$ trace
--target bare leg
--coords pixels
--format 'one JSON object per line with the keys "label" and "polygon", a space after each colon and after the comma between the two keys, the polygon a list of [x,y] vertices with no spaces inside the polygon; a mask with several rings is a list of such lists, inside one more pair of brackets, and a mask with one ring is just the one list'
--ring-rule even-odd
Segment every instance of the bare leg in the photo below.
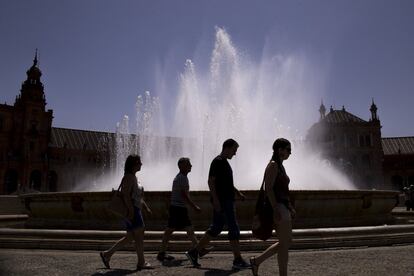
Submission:
{"label": "bare leg", "polygon": [[186,227],[186,230],[188,237],[192,243],[192,246],[193,248],[197,246],[198,241],[194,233],[192,226],[188,226],[190,227]]}
{"label": "bare leg", "polygon": [[167,250],[169,239],[170,241],[171,236],[174,231],[175,230],[167,227],[164,232],[162,243],[160,250],[160,252],[164,252]]}
{"label": "bare leg", "polygon": [[198,243],[195,248],[199,253],[201,251],[199,250],[206,248],[212,238],[209,234],[205,233],[203,237],[202,237]]}
{"label": "bare leg", "polygon": [[292,222],[289,220],[283,220],[278,224],[276,228],[277,234],[279,241],[278,257],[279,271],[279,275],[284,276],[286,276],[288,271],[288,251],[291,244],[292,238]]}
{"label": "bare leg", "polygon": [[132,232],[127,232],[126,236],[122,238],[118,241],[109,249],[103,252],[104,257],[109,261],[113,254],[118,250],[122,248],[126,245],[132,241],[133,237]]}
{"label": "bare leg", "polygon": [[277,235],[279,241],[275,243],[266,249],[263,253],[258,256],[254,258],[254,262],[257,266],[272,256],[277,253],[278,254],[279,274],[282,276],[287,275],[288,257],[288,250],[290,246],[292,238],[292,228],[290,220],[281,220],[276,227],[276,231]]}
{"label": "bare leg", "polygon": [[263,253],[256,257],[255,258],[255,262],[258,266],[259,265],[267,259],[276,254],[280,246],[278,241],[267,248]]}
{"label": "bare leg", "polygon": [[238,259],[242,257],[241,256],[239,240],[230,240],[230,243],[234,257],[234,259]]}
{"label": "bare leg", "polygon": [[143,240],[144,242],[144,228],[142,227],[139,228],[133,231],[133,236],[135,243],[135,247],[138,260],[138,266],[142,266],[145,264],[144,249],[143,244],[144,246]]}

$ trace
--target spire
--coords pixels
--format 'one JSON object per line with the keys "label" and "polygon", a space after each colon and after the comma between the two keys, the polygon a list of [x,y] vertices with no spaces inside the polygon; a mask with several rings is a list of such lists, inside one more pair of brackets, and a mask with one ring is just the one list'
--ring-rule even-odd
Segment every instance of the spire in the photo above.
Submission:
{"label": "spire", "polygon": [[37,67],[38,63],[38,49],[36,48],[35,52],[35,56],[33,60],[33,64],[26,73],[28,78],[26,79],[28,80],[35,83],[37,82],[40,83],[40,78],[42,74],[39,68]]}
{"label": "spire", "polygon": [[374,102],[374,100],[372,97],[372,103],[370,108],[371,116],[371,121],[377,121],[379,120],[377,114],[377,109],[378,111],[377,107]]}
{"label": "spire", "polygon": [[319,110],[320,116],[320,120],[324,119],[325,118],[326,110],[326,109],[323,103],[323,99],[321,99],[321,104]]}
{"label": "spire", "polygon": [[21,93],[17,99],[16,98],[15,106],[19,106],[28,101],[35,102],[40,102],[44,106],[46,105],[44,93],[44,88],[42,83],[40,79],[41,79],[42,73],[38,67],[37,68],[38,62],[38,49],[36,49],[35,54],[33,61],[33,65],[26,71],[27,79],[23,83],[21,89]]}
{"label": "spire", "polygon": [[35,56],[33,62],[33,66],[36,66],[38,62],[38,58],[37,60],[38,52],[37,54],[38,50],[37,47],[35,51]]}

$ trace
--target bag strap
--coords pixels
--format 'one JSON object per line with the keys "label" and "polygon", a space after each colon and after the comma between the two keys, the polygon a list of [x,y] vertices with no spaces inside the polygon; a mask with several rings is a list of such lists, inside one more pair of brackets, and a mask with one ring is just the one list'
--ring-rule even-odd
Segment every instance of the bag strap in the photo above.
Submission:
{"label": "bag strap", "polygon": [[264,190],[265,176],[265,172],[264,174],[261,186],[260,191],[263,191]]}
{"label": "bag strap", "polygon": [[119,193],[121,189],[123,184],[123,183],[122,179],[121,182],[117,190]]}

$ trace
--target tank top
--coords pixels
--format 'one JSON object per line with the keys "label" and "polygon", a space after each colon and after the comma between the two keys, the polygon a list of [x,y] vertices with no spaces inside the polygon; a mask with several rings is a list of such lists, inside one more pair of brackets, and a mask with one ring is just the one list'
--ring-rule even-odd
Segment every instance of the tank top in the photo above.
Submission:
{"label": "tank top", "polygon": [[134,206],[141,208],[142,203],[143,191],[143,186],[139,185],[139,184],[135,175],[126,173],[128,174],[125,174],[122,180],[123,183],[128,182],[132,184],[131,198]]}
{"label": "tank top", "polygon": [[288,209],[289,208],[290,202],[289,191],[289,187],[290,179],[286,173],[286,172],[283,165],[282,164],[278,164],[279,171],[276,177],[275,182],[273,186],[273,190],[275,195],[276,201],[281,203],[285,205]]}

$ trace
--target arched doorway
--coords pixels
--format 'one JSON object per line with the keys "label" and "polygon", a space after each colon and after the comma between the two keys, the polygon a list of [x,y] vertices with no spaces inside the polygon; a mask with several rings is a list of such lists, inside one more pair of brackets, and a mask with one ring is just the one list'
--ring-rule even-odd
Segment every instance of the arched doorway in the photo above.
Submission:
{"label": "arched doorway", "polygon": [[49,185],[48,190],[50,192],[57,192],[57,188],[58,176],[56,172],[54,171],[50,171],[48,175],[48,181]]}
{"label": "arched doorway", "polygon": [[6,171],[4,182],[5,184],[5,194],[11,194],[17,191],[18,187],[18,175],[17,171],[13,169],[10,169]]}
{"label": "arched doorway", "polygon": [[398,175],[394,175],[391,177],[391,181],[393,189],[401,191],[403,191],[403,180],[402,176]]}
{"label": "arched doorway", "polygon": [[36,171],[32,171],[30,178],[30,181],[29,181],[31,189],[33,189],[39,191],[41,190],[41,172],[38,170],[34,170]]}

